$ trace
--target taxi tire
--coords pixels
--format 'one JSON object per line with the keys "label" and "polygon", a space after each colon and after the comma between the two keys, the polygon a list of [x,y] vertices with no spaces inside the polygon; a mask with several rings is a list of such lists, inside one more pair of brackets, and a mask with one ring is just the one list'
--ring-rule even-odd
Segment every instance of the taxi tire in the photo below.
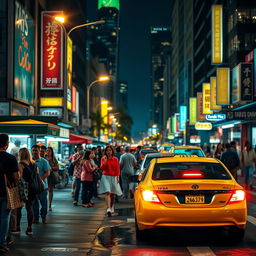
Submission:
{"label": "taxi tire", "polygon": [[245,229],[241,228],[236,228],[232,227],[234,228],[230,228],[228,232],[228,237],[230,242],[235,244],[241,242],[244,238],[245,233]]}
{"label": "taxi tire", "polygon": [[147,238],[147,230],[139,230],[137,223],[137,219],[135,215],[135,225],[136,239],[139,241],[145,241]]}

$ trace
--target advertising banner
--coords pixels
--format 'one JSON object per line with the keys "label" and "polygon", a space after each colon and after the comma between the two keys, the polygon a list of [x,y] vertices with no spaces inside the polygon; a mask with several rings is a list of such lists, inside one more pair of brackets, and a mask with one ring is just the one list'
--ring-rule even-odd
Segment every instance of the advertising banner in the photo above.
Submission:
{"label": "advertising banner", "polygon": [[217,98],[217,84],[216,77],[211,77],[210,80],[210,106],[211,110],[218,111],[219,111],[223,108],[221,106],[216,104]]}
{"label": "advertising banner", "polygon": [[253,67],[252,63],[241,63],[240,66],[240,71],[241,77],[240,75],[241,81],[241,101],[252,101],[253,99]]}
{"label": "advertising banner", "polygon": [[185,106],[181,105],[180,108],[180,131],[182,131],[186,129],[187,113],[187,106]]}
{"label": "advertising banner", "polygon": [[212,8],[212,64],[222,64],[223,60],[223,38],[222,19],[222,5],[213,5]]}
{"label": "advertising banner", "polygon": [[251,120],[255,121],[256,119],[256,111],[246,111],[240,110],[242,111],[227,111],[226,115],[226,119],[229,120],[248,120],[253,121]]}
{"label": "advertising banner", "polygon": [[35,34],[34,21],[29,13],[20,3],[16,1],[15,4],[15,18],[14,41],[14,93],[13,97],[18,100],[30,104],[34,103],[35,77],[34,79],[35,67]]}
{"label": "advertising banner", "polygon": [[212,114],[211,107],[210,102],[211,104],[210,89],[210,84],[208,83],[204,83],[203,86],[203,114]]}
{"label": "advertising banner", "polygon": [[232,104],[238,103],[240,100],[240,83],[241,85],[240,78],[240,65],[237,65],[237,66],[233,68],[232,73],[232,93],[231,91]]}
{"label": "advertising banner", "polygon": [[191,125],[195,125],[195,124],[197,121],[197,98],[193,97],[190,97],[189,102],[189,124]]}
{"label": "advertising banner", "polygon": [[205,119],[205,115],[203,113],[203,94],[201,93],[197,93],[197,121],[204,121]]}
{"label": "advertising banner", "polygon": [[[108,123],[108,101],[104,99],[101,99],[101,116],[105,125],[109,124]],[[104,129],[104,134],[106,135],[108,131],[106,130],[108,129]]]}
{"label": "advertising banner", "polygon": [[67,40],[67,109],[72,110],[72,41],[70,37],[68,37]]}
{"label": "advertising banner", "polygon": [[230,92],[229,94],[230,86],[230,69],[228,68],[217,68],[216,72],[217,74],[217,104],[220,105],[229,105],[230,103]]}
{"label": "advertising banner", "polygon": [[40,115],[43,116],[56,116],[60,118],[62,118],[63,113],[63,109],[61,108],[40,108]]}
{"label": "advertising banner", "polygon": [[197,122],[195,125],[195,129],[198,130],[212,130],[212,123],[208,122]]}
{"label": "advertising banner", "polygon": [[76,104],[77,96],[77,91],[75,86],[72,86],[72,109],[71,109],[73,113],[76,113],[77,107],[77,102]]}
{"label": "advertising banner", "polygon": [[118,10],[120,9],[120,5],[119,1],[121,0],[98,0],[98,9],[109,7],[114,7],[118,9]]}
{"label": "advertising banner", "polygon": [[54,18],[55,15],[60,14],[60,12],[46,12],[42,12],[41,29],[41,90],[59,90],[63,89],[63,29],[61,26]]}

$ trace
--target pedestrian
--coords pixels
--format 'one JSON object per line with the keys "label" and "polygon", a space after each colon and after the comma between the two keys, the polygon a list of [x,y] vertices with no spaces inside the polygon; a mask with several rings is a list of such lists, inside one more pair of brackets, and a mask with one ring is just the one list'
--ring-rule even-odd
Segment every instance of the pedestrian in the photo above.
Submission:
{"label": "pedestrian", "polygon": [[223,151],[223,147],[222,143],[218,143],[218,144],[214,153],[214,158],[221,160],[220,159],[222,154],[224,150]]}
{"label": "pedestrian", "polygon": [[128,199],[129,196],[128,195],[130,191],[130,198],[133,198],[133,191],[129,188],[129,184],[131,180],[131,177],[134,176],[135,172],[134,168],[137,164],[137,162],[134,155],[130,153],[130,148],[131,147],[127,146],[125,148],[125,154],[122,155],[120,159],[121,176],[122,180],[123,193],[125,198]]}
{"label": "pedestrian", "polygon": [[121,151],[121,146],[117,146],[116,149],[116,151],[115,155],[118,159],[120,162],[120,158],[122,154]]}
{"label": "pedestrian", "polygon": [[47,147],[43,145],[41,146],[40,147],[40,157],[45,158],[46,158],[46,153]]}
{"label": "pedestrian", "polygon": [[213,153],[212,153],[210,148],[208,145],[206,148],[206,157],[208,158],[212,158],[213,157]]}
{"label": "pedestrian", "polygon": [[253,183],[254,165],[256,160],[256,156],[255,152],[252,147],[250,142],[246,140],[244,149],[242,152],[242,157],[241,159],[243,170],[245,177],[245,183],[246,189],[250,189],[253,190]]}
{"label": "pedestrian", "polygon": [[240,166],[240,160],[237,153],[233,150],[232,149],[230,143],[225,143],[226,151],[222,154],[220,159],[223,163],[228,169],[235,179],[237,180],[237,172]]}
{"label": "pedestrian", "polygon": [[[25,206],[27,213],[27,224],[28,224],[26,232],[27,235],[32,235],[33,233],[32,229],[33,215],[33,202],[35,199],[36,195],[30,189],[31,180],[32,176],[32,172],[38,172],[38,167],[36,166],[34,161],[33,161],[29,151],[27,148],[21,148],[19,152],[19,161],[20,159],[19,166],[19,171],[20,175],[28,185],[28,198],[26,202],[25,201]],[[16,230],[20,232],[20,225],[22,214],[22,207],[17,209],[17,225]]]}
{"label": "pedestrian", "polygon": [[82,145],[80,144],[78,144],[77,147],[77,151],[74,155],[72,161],[72,162],[74,166],[74,172],[73,177],[75,182],[74,187],[75,185],[75,189],[73,205],[76,206],[78,205],[78,201],[81,187],[81,173],[82,169],[81,166],[81,162],[84,156],[84,149]]}
{"label": "pedestrian", "polygon": [[99,193],[104,194],[105,194],[106,205],[107,207],[106,211],[108,216],[111,217],[114,212],[114,203],[115,195],[120,196],[122,195],[122,192],[119,183],[120,172],[120,168],[119,163],[117,157],[114,156],[115,154],[114,148],[110,145],[106,147],[104,155],[101,160],[101,164],[100,169],[103,170],[103,175],[102,175],[100,184]]}
{"label": "pedestrian", "polygon": [[39,171],[39,175],[44,183],[44,191],[42,192],[38,195],[37,194],[33,204],[34,218],[33,223],[37,224],[38,222],[39,224],[39,201],[41,205],[40,214],[42,219],[42,223],[45,224],[47,223],[47,216],[48,208],[47,210],[48,201],[47,197],[48,191],[48,183],[47,179],[50,174],[51,168],[47,160],[42,157],[40,157],[40,146],[36,145],[32,145],[32,156]]}
{"label": "pedestrian", "polygon": [[48,183],[49,201],[49,211],[53,211],[52,210],[53,192],[56,184],[58,184],[60,179],[58,171],[59,171],[59,165],[57,160],[55,157],[54,151],[52,147],[48,147],[46,151],[46,158],[51,168],[51,170],[50,174],[48,178]]}
{"label": "pedestrian", "polygon": [[88,208],[93,206],[93,204],[91,201],[93,194],[93,172],[99,168],[95,165],[93,165],[91,161],[95,156],[93,151],[88,150],[88,151],[85,152],[83,161],[82,162],[81,183],[82,181],[82,206]]}
{"label": "pedestrian", "polygon": [[6,152],[7,149],[9,145],[9,136],[6,134],[0,134],[0,253],[5,253],[9,251],[9,249],[5,244],[6,238],[8,231],[9,225],[10,211],[7,207],[7,198],[6,189],[5,176],[9,182],[18,182],[19,178],[18,169],[18,164],[16,158],[12,155]]}
{"label": "pedestrian", "polygon": [[137,164],[136,169],[140,169],[140,166],[142,162],[141,153],[140,154],[142,147],[143,146],[137,146],[136,151],[134,155],[137,162]]}
{"label": "pedestrian", "polygon": [[[89,160],[91,161],[90,162],[92,166],[96,167],[96,169],[99,169],[100,163],[99,159],[98,158],[98,149],[95,147],[92,148],[92,153],[94,154],[94,158]],[[98,198],[98,186],[97,188],[100,178],[95,175],[93,175],[93,196],[94,198]]]}

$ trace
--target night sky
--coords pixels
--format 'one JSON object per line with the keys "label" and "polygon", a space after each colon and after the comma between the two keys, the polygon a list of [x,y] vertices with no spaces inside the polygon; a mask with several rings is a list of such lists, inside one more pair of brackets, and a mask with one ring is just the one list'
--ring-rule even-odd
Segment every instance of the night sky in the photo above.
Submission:
{"label": "night sky", "polygon": [[[119,74],[119,79],[128,82],[128,102],[129,112],[132,117],[134,122],[132,135],[135,136],[138,131],[146,131],[149,120],[150,99],[151,89],[150,72],[151,68],[150,65],[151,61],[150,56],[150,26],[165,26],[170,24],[171,4],[171,0],[120,0],[120,41]],[[89,0],[88,3],[88,12],[89,18],[95,18],[94,13],[93,13],[96,7],[96,2]]]}

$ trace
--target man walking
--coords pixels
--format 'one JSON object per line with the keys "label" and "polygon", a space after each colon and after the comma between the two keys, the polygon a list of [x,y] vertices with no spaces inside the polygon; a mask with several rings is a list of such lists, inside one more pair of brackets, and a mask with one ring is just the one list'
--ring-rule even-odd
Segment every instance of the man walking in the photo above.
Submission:
{"label": "man walking", "polygon": [[40,146],[36,145],[35,144],[32,148],[32,156],[35,163],[39,170],[39,175],[43,181],[44,183],[44,191],[38,195],[37,195],[33,205],[34,217],[33,223],[39,223],[39,203],[40,201],[41,207],[40,214],[42,218],[42,224],[46,224],[47,221],[46,216],[47,218],[48,202],[47,197],[48,187],[48,183],[47,178],[50,174],[51,167],[50,166],[47,160],[41,157],[40,156]]}
{"label": "man walking", "polygon": [[0,134],[0,253],[5,253],[9,251],[9,249],[5,246],[5,242],[8,231],[9,219],[10,215],[10,211],[7,207],[7,197],[6,192],[5,175],[8,180],[11,181],[17,182],[19,178],[18,171],[18,164],[16,158],[12,155],[6,152],[7,149],[9,145],[9,138],[7,134]]}
{"label": "man walking", "polygon": [[[125,154],[124,154],[120,157],[120,161],[121,173],[122,183],[123,193],[125,198],[128,199],[130,177],[134,175],[134,168],[137,164],[137,162],[134,155],[130,153],[130,147],[128,146],[126,147],[125,148]],[[133,198],[133,194],[131,190],[130,191],[130,197]]]}

